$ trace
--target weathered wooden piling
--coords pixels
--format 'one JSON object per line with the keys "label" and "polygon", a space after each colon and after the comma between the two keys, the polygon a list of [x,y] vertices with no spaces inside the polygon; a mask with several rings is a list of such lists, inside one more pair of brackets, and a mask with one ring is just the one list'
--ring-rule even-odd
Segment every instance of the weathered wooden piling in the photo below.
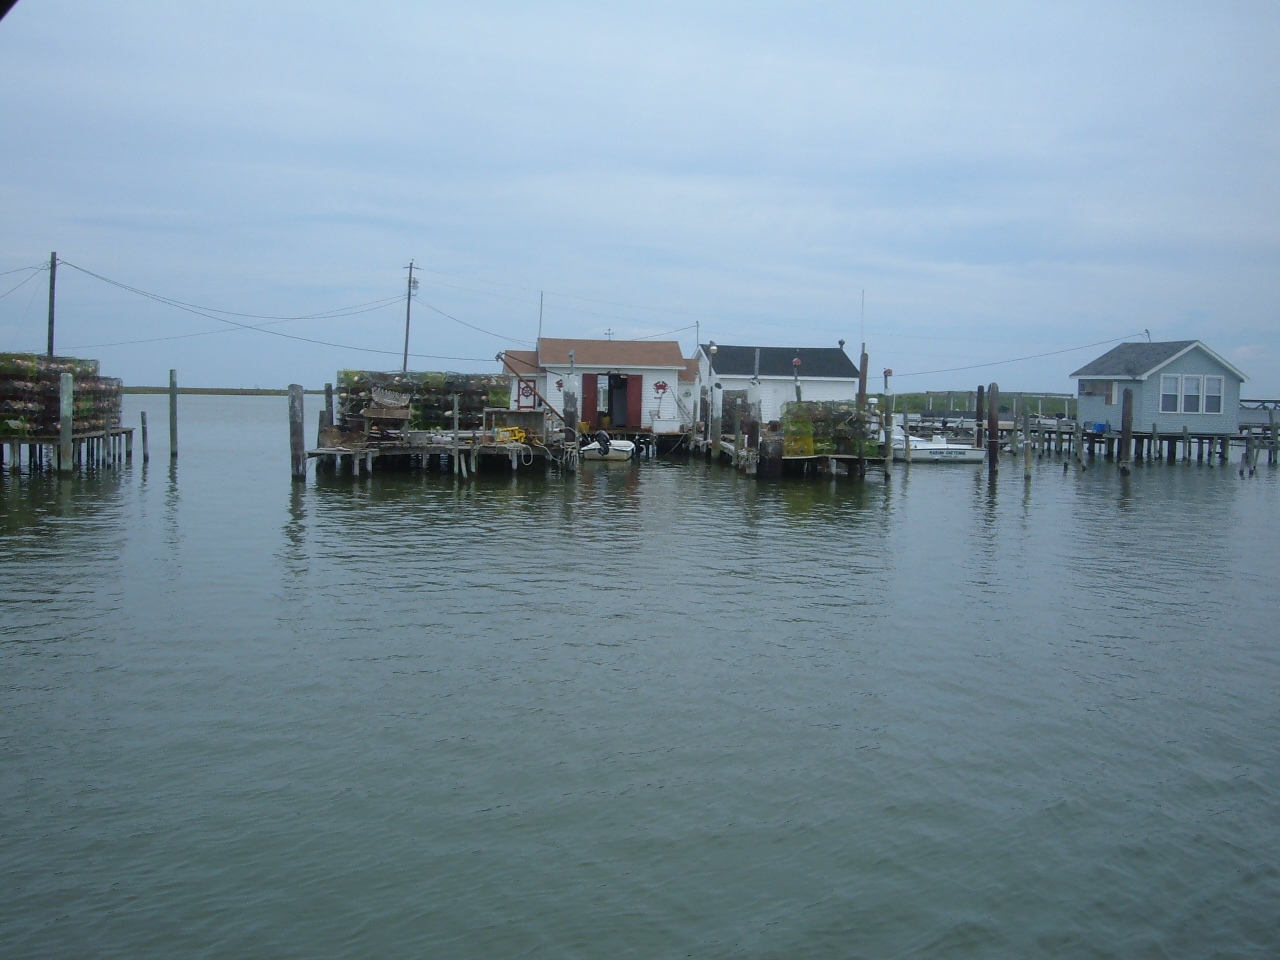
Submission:
{"label": "weathered wooden piling", "polygon": [[1150,438],[1150,446],[1147,459],[1156,462],[1162,460],[1161,449],[1161,439],[1157,423],[1153,423]]}
{"label": "weathered wooden piling", "polygon": [[141,431],[142,459],[144,464],[149,461],[148,426],[146,411],[141,411]]}
{"label": "weathered wooden piling", "polygon": [[976,448],[982,449],[984,442],[984,415],[985,389],[982,385],[978,385],[976,393],[975,432],[975,440],[974,444]]}
{"label": "weathered wooden piling", "polygon": [[176,370],[170,369],[169,374],[169,421],[170,443],[170,456],[172,460],[178,458],[178,430],[177,421],[178,405],[177,400],[178,396]]}
{"label": "weathered wooden piling", "polygon": [[1132,443],[1133,408],[1133,392],[1131,388],[1125,388],[1123,392],[1122,407],[1122,426],[1118,456],[1121,474],[1127,475],[1130,471]]}
{"label": "weathered wooden piling", "polygon": [[288,388],[288,407],[291,465],[291,473],[293,481],[305,481],[307,460],[304,435],[304,388],[298,384],[290,384]]}
{"label": "weathered wooden piling", "polygon": [[63,372],[60,376],[59,415],[59,441],[58,470],[63,473],[70,473],[74,469],[73,456],[74,377],[70,372]]}
{"label": "weathered wooden piling", "polygon": [[334,424],[334,402],[333,387],[331,383],[325,383],[325,399],[323,411],[323,420],[322,422],[325,427],[332,427]]}
{"label": "weathered wooden piling", "polygon": [[909,413],[904,410],[903,415],[904,451],[904,459],[907,464],[912,463],[912,451],[911,436],[909,430]]}
{"label": "weathered wooden piling", "polygon": [[1268,464],[1275,464],[1280,461],[1280,423],[1278,423],[1276,416],[1276,412],[1273,407],[1269,412],[1269,422],[1271,442],[1268,459]]}
{"label": "weathered wooden piling", "polygon": [[998,474],[999,450],[1000,445],[999,428],[999,388],[997,383],[993,382],[987,387],[986,395],[987,409],[987,452],[989,476],[993,478]]}
{"label": "weathered wooden piling", "polygon": [[1031,439],[1031,413],[1025,409],[1026,404],[1024,402],[1023,423],[1023,447],[1024,479],[1030,480],[1032,475],[1032,455],[1033,445]]}

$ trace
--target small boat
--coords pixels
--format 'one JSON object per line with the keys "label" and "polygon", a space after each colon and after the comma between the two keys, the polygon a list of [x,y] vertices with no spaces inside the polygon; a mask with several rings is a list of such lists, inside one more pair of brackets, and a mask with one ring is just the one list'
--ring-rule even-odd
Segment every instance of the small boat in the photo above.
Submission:
{"label": "small boat", "polygon": [[630,460],[635,454],[636,446],[634,442],[626,440],[610,440],[607,452],[602,453],[600,443],[596,440],[582,447],[579,452],[579,460],[586,461],[622,462]]}
{"label": "small boat", "polygon": [[[943,435],[936,434],[930,439],[914,436],[910,437],[912,461],[925,462],[944,462],[981,463],[985,458],[985,450],[965,444],[950,442]],[[906,439],[899,428],[893,436],[893,457],[895,461],[904,461],[906,457]]]}

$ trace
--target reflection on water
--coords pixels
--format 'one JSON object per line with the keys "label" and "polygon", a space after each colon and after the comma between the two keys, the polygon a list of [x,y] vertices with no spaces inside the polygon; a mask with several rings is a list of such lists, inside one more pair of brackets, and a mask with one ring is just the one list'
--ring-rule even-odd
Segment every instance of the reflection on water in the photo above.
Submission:
{"label": "reflection on water", "polygon": [[1248,480],[1208,467],[1145,466],[1123,483],[1110,463],[1064,472],[1053,458],[1037,463],[1029,489],[1016,463],[990,484],[982,467],[900,465],[890,479],[760,482],[700,461],[587,467],[575,478],[534,469],[486,474],[470,485],[441,474],[289,480],[283,400],[192,398],[181,419],[193,438],[158,484],[141,469],[0,487],[3,751],[0,934],[13,955],[397,956],[746,955],[780,956],[1274,954],[1280,874],[1266,866],[1280,805],[1273,755],[1280,659],[1270,634],[1279,521],[1275,469]]}

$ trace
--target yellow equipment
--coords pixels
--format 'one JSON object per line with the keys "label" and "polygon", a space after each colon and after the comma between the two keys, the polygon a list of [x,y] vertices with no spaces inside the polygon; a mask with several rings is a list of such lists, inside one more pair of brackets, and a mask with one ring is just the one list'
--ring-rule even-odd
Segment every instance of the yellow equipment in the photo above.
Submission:
{"label": "yellow equipment", "polygon": [[495,429],[495,443],[523,443],[526,438],[526,433],[521,427],[499,427]]}

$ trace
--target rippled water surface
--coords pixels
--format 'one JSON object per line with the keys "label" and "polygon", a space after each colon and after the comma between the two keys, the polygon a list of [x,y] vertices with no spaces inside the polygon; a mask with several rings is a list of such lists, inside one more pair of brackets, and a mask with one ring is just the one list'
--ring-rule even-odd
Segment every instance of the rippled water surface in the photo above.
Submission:
{"label": "rippled water surface", "polygon": [[146,405],[156,432],[150,466],[69,481],[4,478],[0,503],[0,953],[26,957],[1272,957],[1280,955],[1280,664],[1277,593],[1280,493],[1275,467],[1243,480],[1232,470],[1191,465],[1140,467],[1126,485],[1107,464],[1078,475],[1046,460],[1028,487],[1010,461],[994,487],[973,467],[920,465],[889,480],[760,483],[698,462],[589,467],[570,481],[538,472],[484,476],[471,488],[436,476],[289,481],[283,398],[183,398],[181,461],[169,468],[163,398],[128,398],[130,423]]}

